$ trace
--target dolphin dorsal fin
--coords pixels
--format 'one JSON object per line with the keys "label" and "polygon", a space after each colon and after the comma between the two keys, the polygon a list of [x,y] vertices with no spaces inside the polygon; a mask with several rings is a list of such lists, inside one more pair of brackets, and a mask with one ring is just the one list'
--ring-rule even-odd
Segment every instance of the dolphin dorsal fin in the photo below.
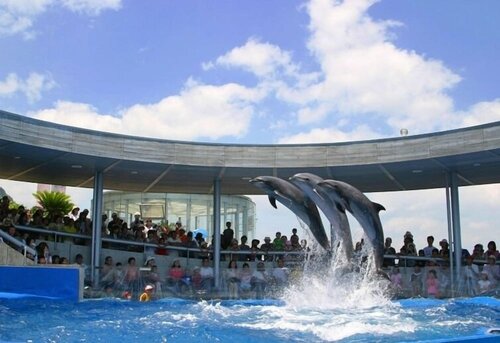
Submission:
{"label": "dolphin dorsal fin", "polygon": [[382,210],[386,211],[384,210],[386,210],[384,206],[378,203],[372,202],[373,205],[375,210],[378,212]]}
{"label": "dolphin dorsal fin", "polygon": [[276,198],[270,195],[268,196],[270,204],[276,209],[277,209],[276,200]]}

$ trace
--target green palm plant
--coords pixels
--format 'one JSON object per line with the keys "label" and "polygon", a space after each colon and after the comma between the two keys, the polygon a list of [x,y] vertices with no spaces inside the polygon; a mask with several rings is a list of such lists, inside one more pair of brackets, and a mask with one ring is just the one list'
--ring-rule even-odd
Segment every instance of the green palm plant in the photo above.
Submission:
{"label": "green palm plant", "polygon": [[70,196],[64,193],[60,192],[42,191],[37,192],[33,194],[38,203],[43,209],[49,219],[53,219],[55,216],[59,215],[63,216],[70,212],[73,209],[74,205],[71,200]]}

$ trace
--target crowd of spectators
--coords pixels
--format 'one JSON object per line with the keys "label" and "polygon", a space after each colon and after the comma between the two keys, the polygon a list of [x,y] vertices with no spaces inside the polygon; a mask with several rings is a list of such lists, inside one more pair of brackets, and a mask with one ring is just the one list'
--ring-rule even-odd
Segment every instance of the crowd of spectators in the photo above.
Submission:
{"label": "crowd of spectators", "polygon": [[[398,253],[392,245],[392,239],[388,236],[385,241],[385,255],[393,255],[384,259],[384,266],[391,269],[390,276],[393,289],[396,294],[401,293],[404,289],[403,285],[405,281],[410,284],[411,296],[444,297],[448,296],[450,283],[449,276],[450,255],[452,254],[447,239],[439,240],[439,248],[434,246],[434,236],[427,236],[427,245],[422,249],[417,249],[411,232],[407,231],[403,237],[403,244]],[[460,254],[463,267],[460,280],[458,293],[465,296],[473,296],[481,294],[488,294],[500,286],[500,265],[496,263],[500,257],[500,253],[497,249],[495,241],[489,241],[485,251],[482,243],[475,244],[472,253],[463,248]],[[407,280],[404,281],[399,267],[413,267],[413,271]]]}
{"label": "crowd of spectators", "polygon": [[[135,258],[131,257],[124,267],[120,261],[113,265],[111,255],[106,258],[101,274],[101,285],[104,293],[128,292],[136,295],[146,285],[153,287],[153,294],[160,294],[165,291],[177,294],[197,293],[211,293],[213,284],[213,271],[209,265],[212,258],[214,239],[207,241],[201,231],[195,234],[184,227],[179,219],[174,225],[155,223],[150,219],[143,220],[138,211],[129,225],[114,212],[109,219],[103,214],[101,235],[112,240],[103,242],[103,248],[120,249],[143,253],[148,256],[167,255],[172,247],[177,247],[179,257],[194,257],[202,260],[202,265],[189,270],[184,270],[179,259],[175,260],[166,275],[158,275],[154,258],[148,259],[145,273],[135,265]],[[227,269],[223,273],[223,282],[231,298],[250,296],[258,297],[263,296],[264,290],[277,289],[288,282],[289,270],[284,263],[303,260],[304,256],[301,252],[309,250],[306,240],[300,240],[295,227],[289,237],[277,231],[273,239],[265,237],[261,245],[259,238],[248,241],[247,236],[235,237],[231,222],[226,222],[221,237],[222,261],[227,261]],[[385,254],[393,256],[384,258],[384,267],[389,270],[394,293],[400,292],[405,282],[410,284],[411,296],[421,296],[438,297],[443,296],[449,284],[448,271],[451,251],[447,239],[440,240],[438,247],[434,246],[434,236],[427,237],[427,246],[417,250],[411,231],[404,234],[401,248],[397,251],[392,245],[392,239],[388,236],[385,241]],[[47,217],[42,209],[27,210],[22,205],[15,209],[9,209],[9,199],[5,195],[0,202],[0,224],[11,235],[37,252],[37,262],[43,264],[70,264],[68,257],[51,255],[46,241],[55,239],[79,245],[89,244],[90,240],[80,236],[74,237],[46,235],[40,232],[18,231],[16,225],[50,229],[56,232],[78,234],[89,237],[92,233],[92,224],[87,208],[82,211],[76,206],[68,215]],[[467,295],[486,293],[500,284],[500,266],[496,263],[500,256],[494,241],[489,241],[486,252],[481,243],[476,244],[472,252],[462,248],[461,256],[464,267],[461,282],[462,292]],[[400,271],[404,267],[413,267],[411,275],[405,281]],[[364,239],[355,244],[355,254],[363,254]],[[88,274],[88,268],[83,264],[81,255],[76,255],[73,262],[82,265]],[[134,241],[139,244],[121,244],[118,240]],[[267,271],[265,262],[272,262],[273,270]]]}

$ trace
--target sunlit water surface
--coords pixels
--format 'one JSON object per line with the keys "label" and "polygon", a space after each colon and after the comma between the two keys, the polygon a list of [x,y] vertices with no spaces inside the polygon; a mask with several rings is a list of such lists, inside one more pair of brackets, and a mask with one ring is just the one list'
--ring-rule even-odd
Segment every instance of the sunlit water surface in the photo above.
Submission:
{"label": "sunlit water surface", "polygon": [[276,300],[221,300],[199,301],[167,298],[145,303],[115,299],[86,300],[77,304],[38,298],[22,298],[14,299],[0,295],[0,341],[19,342],[179,342],[323,342],[329,341],[352,342],[407,342],[457,338],[484,334],[488,328],[500,327],[500,300],[489,297],[445,300],[415,299],[391,301],[386,293],[387,285],[383,279],[371,277],[369,272],[353,270],[343,262],[334,260],[331,264],[319,270],[315,266],[325,266],[317,261],[306,265],[304,275],[298,279]]}

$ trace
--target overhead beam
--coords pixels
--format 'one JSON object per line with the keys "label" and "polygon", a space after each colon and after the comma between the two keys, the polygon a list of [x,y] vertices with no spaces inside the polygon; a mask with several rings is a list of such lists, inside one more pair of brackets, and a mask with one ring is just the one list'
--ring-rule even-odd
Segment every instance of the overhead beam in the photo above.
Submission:
{"label": "overhead beam", "polygon": [[143,190],[142,193],[146,193],[160,181],[170,172],[173,167],[173,165],[169,165],[160,175]]}
{"label": "overhead beam", "polygon": [[[102,174],[104,174],[109,171],[117,165],[121,163],[124,160],[117,160],[104,169],[103,168]],[[77,185],[75,186],[78,187],[82,187],[86,184],[94,181],[94,176],[93,176],[89,178]]]}
{"label": "overhead beam", "polygon": [[379,164],[378,166],[379,168],[391,181],[392,182],[401,190],[406,190],[406,188],[390,173],[383,165]]}
{"label": "overhead beam", "polygon": [[51,163],[56,160],[69,154],[69,153],[66,152],[61,154],[51,159],[45,161],[27,169],[26,169],[7,178],[9,180],[14,180],[19,177],[30,172],[35,170],[41,167]]}

